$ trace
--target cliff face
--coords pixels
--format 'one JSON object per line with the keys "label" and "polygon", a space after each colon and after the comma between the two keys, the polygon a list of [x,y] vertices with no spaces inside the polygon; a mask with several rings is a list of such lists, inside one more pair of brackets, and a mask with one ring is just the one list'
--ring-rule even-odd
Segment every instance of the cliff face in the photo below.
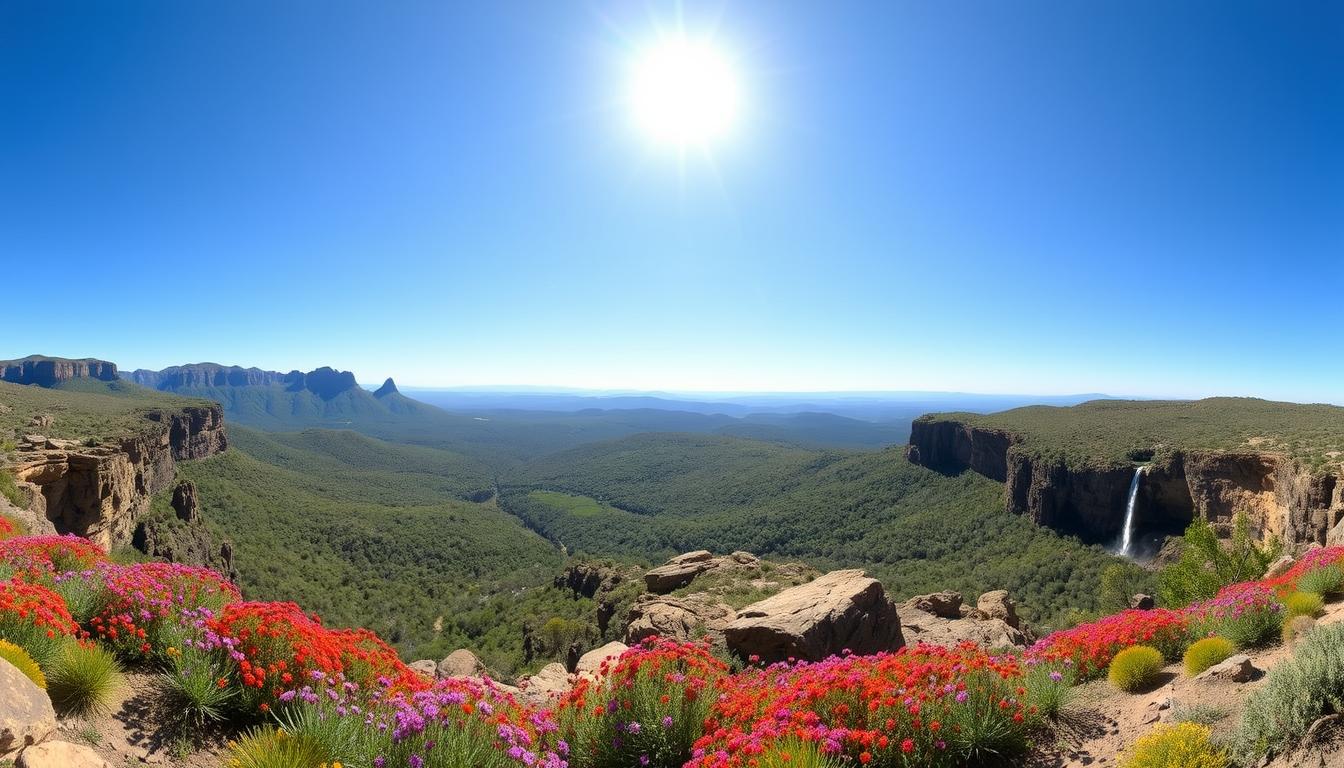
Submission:
{"label": "cliff face", "polygon": [[201,458],[223,451],[228,446],[220,406],[189,406],[178,410],[149,412],[144,428],[116,443],[89,447],[70,446],[64,441],[25,441],[12,468],[18,480],[31,484],[33,502],[30,508],[35,517],[48,519],[60,533],[78,533],[108,549],[130,543],[137,519],[149,509],[151,497],[172,485],[176,461]]}
{"label": "cliff face", "polygon": [[118,379],[117,366],[113,363],[95,359],[69,359],[32,356],[20,360],[0,361],[0,380],[18,384],[49,387],[78,378],[85,378],[103,381],[112,381]]}
{"label": "cliff face", "polygon": [[[1274,454],[1176,450],[1155,460],[1142,480],[1135,515],[1137,527],[1178,533],[1197,515],[1226,532],[1237,512],[1245,512],[1263,537],[1274,535],[1289,543],[1324,543],[1336,528],[1344,531],[1344,490],[1335,471],[1314,471],[1294,460]],[[1029,516],[1034,522],[1096,541],[1110,541],[1120,533],[1134,464],[1102,464],[1072,468],[1062,459],[1030,454],[1017,436],[1005,431],[974,427],[950,420],[915,420],[907,455],[911,461],[948,474],[969,469],[1005,484],[1005,504],[1008,511]]]}
{"label": "cliff face", "polygon": [[303,376],[294,371],[288,374],[254,368],[244,368],[237,366],[227,366],[211,363],[201,363],[167,368],[160,371],[141,369],[131,372],[128,377],[136,383],[153,389],[172,390],[183,388],[199,388],[229,386],[265,386],[273,384],[289,384],[295,375]]}

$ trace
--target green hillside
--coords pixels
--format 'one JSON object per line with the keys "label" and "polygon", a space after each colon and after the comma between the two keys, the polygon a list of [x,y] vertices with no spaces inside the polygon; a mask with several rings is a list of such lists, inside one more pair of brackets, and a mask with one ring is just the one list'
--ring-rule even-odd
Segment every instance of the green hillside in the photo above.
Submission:
{"label": "green hillside", "polygon": [[[459,497],[479,487],[484,476],[452,454],[385,444],[348,432],[314,432],[274,436],[234,427],[234,447],[222,455],[179,465],[180,475],[197,483],[203,515],[220,535],[233,540],[242,589],[250,599],[295,600],[338,626],[368,626],[398,645],[407,657],[440,657],[458,646],[475,647],[506,672],[519,662],[522,622],[530,610],[547,616],[584,611],[547,586],[563,561],[556,548],[490,503],[472,503]],[[534,607],[507,615],[511,602]]]}
{"label": "green hillside", "polygon": [[505,485],[500,505],[572,552],[614,556],[662,555],[702,548],[720,551],[743,549],[760,554],[799,558],[819,567],[864,567],[883,580],[891,594],[902,596],[953,588],[972,594],[1006,587],[1018,597],[1025,614],[1041,624],[1061,624],[1070,611],[1096,609],[1101,569],[1118,561],[1097,547],[1089,547],[1002,511],[1002,486],[970,473],[950,478],[906,462],[900,452],[852,453],[811,451],[732,438],[677,435],[642,435],[576,449],[537,461]]}
{"label": "green hillside", "polygon": [[1147,452],[1180,449],[1275,452],[1299,458],[1313,465],[1337,464],[1344,453],[1344,408],[1328,405],[1306,405],[1247,398],[1220,398],[1191,401],[1139,401],[1097,400],[1070,407],[1031,406],[985,415],[966,413],[942,413],[922,417],[919,421],[950,421],[1010,431],[1022,438],[1026,448],[1036,454],[1062,457],[1071,464],[1098,462],[1124,463]]}

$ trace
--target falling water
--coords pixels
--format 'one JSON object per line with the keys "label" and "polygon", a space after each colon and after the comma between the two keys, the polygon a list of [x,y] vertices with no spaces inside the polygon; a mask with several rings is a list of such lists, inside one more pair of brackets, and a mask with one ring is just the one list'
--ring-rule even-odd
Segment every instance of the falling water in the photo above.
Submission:
{"label": "falling water", "polygon": [[1128,557],[1132,554],[1134,514],[1142,477],[1146,470],[1147,466],[1140,466],[1136,469],[1129,488],[1120,549],[1118,554]]}

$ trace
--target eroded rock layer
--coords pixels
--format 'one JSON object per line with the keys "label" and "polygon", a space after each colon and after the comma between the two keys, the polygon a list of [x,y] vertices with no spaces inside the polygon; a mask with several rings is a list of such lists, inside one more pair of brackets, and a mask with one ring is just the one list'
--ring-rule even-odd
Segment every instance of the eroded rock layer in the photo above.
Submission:
{"label": "eroded rock layer", "polygon": [[148,412],[143,428],[115,443],[92,446],[61,446],[49,441],[23,443],[11,468],[18,480],[31,485],[32,494],[31,513],[50,521],[58,532],[82,535],[108,549],[130,543],[138,519],[148,510],[152,496],[172,486],[176,461],[207,457],[225,450],[227,442],[221,409],[217,404]]}
{"label": "eroded rock layer", "polygon": [[[1186,450],[1169,450],[1153,459],[1141,484],[1135,519],[1140,527],[1165,529],[1177,534],[1192,519],[1200,516],[1225,532],[1238,512],[1245,512],[1263,538],[1273,535],[1293,544],[1324,543],[1344,525],[1344,489],[1335,470],[1313,469],[1291,458],[1271,453]],[[1121,530],[1129,487],[1136,465],[1105,462],[1070,464],[1061,457],[1040,456],[1027,450],[1018,436],[1003,430],[974,427],[952,420],[915,420],[906,456],[912,461],[947,474],[968,469],[1005,484],[1005,504],[1009,512],[1025,515],[1040,524],[1102,542],[1114,538]]]}

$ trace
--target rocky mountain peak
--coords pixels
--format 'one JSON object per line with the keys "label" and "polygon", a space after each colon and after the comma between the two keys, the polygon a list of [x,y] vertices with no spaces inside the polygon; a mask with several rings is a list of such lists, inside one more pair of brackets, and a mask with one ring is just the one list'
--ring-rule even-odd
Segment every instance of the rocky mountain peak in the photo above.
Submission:
{"label": "rocky mountain peak", "polygon": [[393,379],[390,377],[385,380],[382,386],[373,393],[376,398],[380,398],[390,394],[398,393],[400,391],[397,388]]}

